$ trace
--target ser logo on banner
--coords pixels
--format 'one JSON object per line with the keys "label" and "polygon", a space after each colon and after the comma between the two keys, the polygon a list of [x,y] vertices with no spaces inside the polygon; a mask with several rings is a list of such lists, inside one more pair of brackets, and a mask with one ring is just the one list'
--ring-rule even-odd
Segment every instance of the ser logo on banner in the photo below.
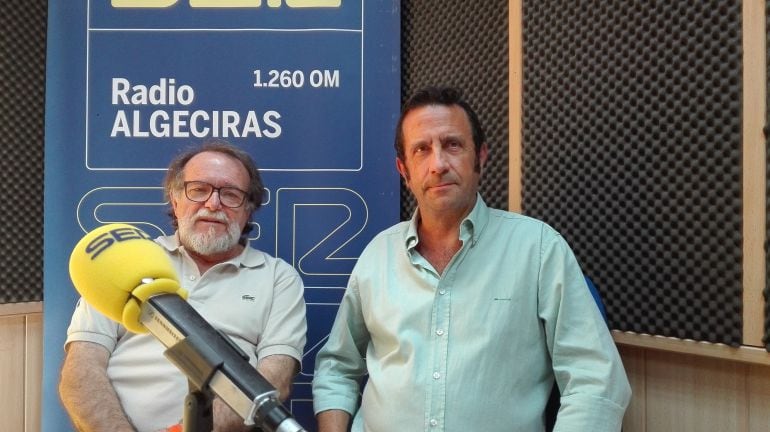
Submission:
{"label": "ser logo on banner", "polygon": [[[189,0],[190,6],[194,8],[257,8],[262,6],[262,0]],[[267,6],[273,8],[281,7],[282,3],[291,8],[337,8],[341,7],[342,0],[266,0]],[[112,0],[111,5],[116,8],[162,8],[175,6],[180,0]]]}

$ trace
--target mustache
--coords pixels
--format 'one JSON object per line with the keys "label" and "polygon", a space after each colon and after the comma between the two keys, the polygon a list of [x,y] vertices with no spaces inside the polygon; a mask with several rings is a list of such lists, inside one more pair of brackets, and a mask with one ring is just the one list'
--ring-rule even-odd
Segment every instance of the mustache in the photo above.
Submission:
{"label": "mustache", "polygon": [[230,222],[226,215],[222,212],[212,212],[207,209],[203,208],[198,211],[192,218],[192,223],[204,218],[207,219],[212,219],[221,222],[226,223]]}
{"label": "mustache", "polygon": [[435,187],[440,185],[453,184],[457,184],[457,180],[454,176],[448,175],[437,179],[428,179],[424,184],[425,188],[430,188]]}

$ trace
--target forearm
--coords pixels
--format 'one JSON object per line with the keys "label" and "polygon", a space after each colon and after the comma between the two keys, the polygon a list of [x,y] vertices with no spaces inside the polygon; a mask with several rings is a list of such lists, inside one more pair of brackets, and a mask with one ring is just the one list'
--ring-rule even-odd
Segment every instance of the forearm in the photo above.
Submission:
{"label": "forearm", "polygon": [[271,355],[260,360],[257,366],[259,373],[278,390],[281,402],[287,400],[290,394],[293,379],[298,372],[299,368],[297,360],[287,355]]}
{"label": "forearm", "polygon": [[246,432],[252,429],[246,426],[243,419],[224,402],[219,397],[215,397],[213,403],[214,427],[214,432]]}
{"label": "forearm", "polygon": [[318,425],[318,432],[345,432],[349,430],[350,414],[342,410],[329,410],[318,413],[316,417]]}
{"label": "forearm", "polygon": [[59,386],[59,393],[63,404],[78,431],[104,431],[119,432],[135,430],[122,409],[119,399],[106,373],[107,360],[110,354],[104,348],[98,345],[86,342],[75,342],[70,345],[62,368]]}

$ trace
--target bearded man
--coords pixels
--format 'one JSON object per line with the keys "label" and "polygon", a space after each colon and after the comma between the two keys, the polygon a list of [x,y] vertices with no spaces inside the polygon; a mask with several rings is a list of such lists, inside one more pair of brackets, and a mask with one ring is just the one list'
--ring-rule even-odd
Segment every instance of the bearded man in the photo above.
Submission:
{"label": "bearded man", "polygon": [[[180,155],[170,163],[164,185],[176,234],[155,239],[170,256],[183,288],[189,292],[188,302],[213,326],[225,334],[249,356],[250,362],[278,390],[282,401],[288,397],[293,377],[298,373],[306,338],[306,321],[302,279],[288,263],[249,246],[247,235],[252,215],[262,205],[264,189],[256,164],[247,153],[225,142],[209,142]],[[161,431],[178,425],[183,415],[184,399],[188,392],[188,383],[183,374],[164,357],[162,344],[149,334],[134,334],[99,313],[81,299],[78,303],[68,330],[59,389],[62,402],[77,429],[88,431]],[[247,430],[242,419],[219,399],[215,398],[213,405],[214,430]]]}

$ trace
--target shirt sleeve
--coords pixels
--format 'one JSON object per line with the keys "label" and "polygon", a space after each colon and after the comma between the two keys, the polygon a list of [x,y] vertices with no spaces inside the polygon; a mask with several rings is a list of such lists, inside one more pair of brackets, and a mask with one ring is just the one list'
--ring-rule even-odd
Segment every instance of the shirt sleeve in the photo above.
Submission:
{"label": "shirt sleeve", "polygon": [[620,431],[624,412],[630,400],[631,390],[619,354],[605,322],[587,286],[584,276],[574,255],[564,239],[549,227],[545,227],[543,232],[539,284],[539,313],[545,327],[548,349],[551,355],[553,371],[561,393],[561,405],[554,428],[554,432],[583,431]]}
{"label": "shirt sleeve", "polygon": [[365,354],[370,338],[362,313],[360,296],[354,271],[351,276],[327,341],[316,357],[313,386],[313,400],[315,413],[333,409],[343,410],[354,416],[357,411],[361,380],[366,372]]}
{"label": "shirt sleeve", "polygon": [[287,355],[296,359],[301,364],[303,351],[305,346],[307,329],[306,318],[306,307],[304,299],[304,286],[301,278],[293,268],[283,261],[278,261],[274,289],[274,296],[267,323],[262,336],[256,348],[256,352],[259,359],[272,355]]}
{"label": "shirt sleeve", "polygon": [[125,329],[117,323],[111,320],[96,310],[81,298],[79,299],[72,317],[71,322],[67,330],[67,336],[64,347],[66,349],[69,343],[77,341],[82,341],[95,343],[104,346],[107,350],[111,352],[115,349],[118,339],[125,333]]}

